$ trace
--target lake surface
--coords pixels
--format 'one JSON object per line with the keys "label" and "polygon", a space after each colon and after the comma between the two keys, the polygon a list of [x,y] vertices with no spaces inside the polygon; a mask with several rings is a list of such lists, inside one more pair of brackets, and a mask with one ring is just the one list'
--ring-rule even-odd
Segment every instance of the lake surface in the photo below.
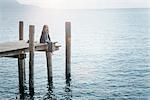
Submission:
{"label": "lake surface", "polygon": [[[130,100],[150,100],[150,9],[135,9],[101,10],[63,10],[59,11],[45,10],[32,10],[24,9],[26,10],[8,11],[2,11],[0,17],[0,42],[13,41],[18,41],[18,22],[23,19],[25,26],[25,40],[28,40],[28,35],[29,25],[31,24],[35,25],[36,31],[36,41],[39,41],[40,36],[43,25],[45,24],[49,25],[52,41],[58,41],[62,46],[60,50],[54,53],[53,58],[53,87],[51,91],[48,91],[47,84],[47,75],[45,53],[39,52],[35,53],[35,100],[47,100],[51,98],[61,100],[71,100],[69,99],[78,100],[117,100]],[[0,58],[0,100],[9,100],[16,99],[18,92],[18,74],[17,59],[9,58]],[[65,77],[65,40],[65,34],[64,29],[65,21],[72,21],[72,74],[70,86],[66,84]],[[27,79],[26,84],[27,88],[26,93],[30,92],[29,91],[28,86],[28,56],[27,54],[26,65],[26,71]]]}

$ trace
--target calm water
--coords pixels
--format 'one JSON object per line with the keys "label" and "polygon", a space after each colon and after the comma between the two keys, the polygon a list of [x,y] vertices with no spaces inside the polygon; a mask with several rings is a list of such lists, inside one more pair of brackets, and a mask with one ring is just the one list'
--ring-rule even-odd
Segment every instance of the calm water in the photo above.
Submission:
{"label": "calm water", "polygon": [[[150,100],[150,9],[137,9],[115,10],[86,10],[59,11],[42,11],[26,10],[28,9],[21,11],[2,11],[0,16],[0,42],[11,41],[18,40],[18,22],[22,19],[25,23],[25,40],[28,40],[28,25],[32,24],[36,25],[36,40],[39,40],[41,31],[44,24],[48,24],[50,29],[51,35],[53,41],[58,41],[62,46],[60,50],[54,53],[53,58],[53,83],[54,87],[53,87],[52,91],[48,91],[47,86],[47,77],[46,66],[45,53],[37,52],[35,56],[35,100],[47,100],[50,98],[61,100],[65,99],[67,100],[71,99],[76,100],[89,100],[112,99],[110,100],[119,99],[127,99],[136,100],[137,98],[141,100]],[[18,74],[17,59],[7,58],[0,58],[0,100],[11,100],[16,98],[18,94]],[[72,21],[72,76],[70,86],[65,83],[65,75],[64,38],[64,25],[65,21]],[[26,62],[26,69],[27,79],[26,86],[28,87],[28,56]],[[26,92],[29,92],[28,88]]]}

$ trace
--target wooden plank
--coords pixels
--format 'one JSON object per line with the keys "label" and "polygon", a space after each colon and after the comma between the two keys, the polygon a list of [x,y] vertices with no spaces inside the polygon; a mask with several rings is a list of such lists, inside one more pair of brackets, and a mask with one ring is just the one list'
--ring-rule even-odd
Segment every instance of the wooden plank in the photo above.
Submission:
{"label": "wooden plank", "polygon": [[[26,43],[26,42],[22,40],[22,41],[11,42],[1,43],[0,44],[0,57],[7,57],[8,56],[9,57],[19,55],[19,51],[21,50],[25,50],[23,51],[28,52],[29,50],[29,43]],[[35,45],[35,51],[47,51],[48,49],[47,44],[43,43],[34,42],[36,43],[34,43]],[[59,45],[55,45],[55,41],[53,44],[53,51],[59,50],[59,47],[62,47]]]}
{"label": "wooden plank", "polygon": [[[0,57],[9,56],[11,56],[18,55],[20,50],[24,50],[26,52],[30,51],[29,50],[29,43],[27,43],[24,41],[19,41],[15,42],[10,42],[4,43],[0,43]],[[38,51],[46,51],[47,49],[47,44],[39,43],[35,43],[35,50]]]}
{"label": "wooden plank", "polygon": [[[19,50],[24,49],[28,49],[29,47],[29,43],[27,43],[24,41],[17,41],[15,42],[10,42],[4,43],[0,43],[0,53],[10,51]],[[39,43],[35,43],[35,48],[39,48],[40,46],[44,46],[45,47],[46,45],[47,44]],[[45,49],[45,48],[44,48],[44,49]]]}
{"label": "wooden plank", "polygon": [[24,49],[29,47],[29,44],[24,41],[19,41],[15,42],[10,42],[4,43],[0,43],[0,53],[3,52],[11,51],[15,50]]}
{"label": "wooden plank", "polygon": [[19,54],[19,50],[13,50],[15,51],[2,52],[0,53],[0,57],[13,57],[17,55],[18,56]]}

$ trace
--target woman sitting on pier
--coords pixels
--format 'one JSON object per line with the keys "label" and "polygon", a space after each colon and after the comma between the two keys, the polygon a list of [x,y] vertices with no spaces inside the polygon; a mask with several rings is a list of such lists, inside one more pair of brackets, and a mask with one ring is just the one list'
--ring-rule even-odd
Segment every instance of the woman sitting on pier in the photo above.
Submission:
{"label": "woman sitting on pier", "polygon": [[42,33],[40,39],[40,43],[47,43],[48,45],[48,50],[51,50],[52,51],[51,47],[52,45],[51,38],[50,38],[48,25],[44,25],[43,28]]}

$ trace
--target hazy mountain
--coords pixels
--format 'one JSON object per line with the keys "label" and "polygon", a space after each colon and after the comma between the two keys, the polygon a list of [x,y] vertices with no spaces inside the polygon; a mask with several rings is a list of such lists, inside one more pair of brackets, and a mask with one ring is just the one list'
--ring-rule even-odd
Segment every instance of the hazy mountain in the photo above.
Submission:
{"label": "hazy mountain", "polygon": [[17,10],[28,9],[32,9],[30,8],[34,9],[38,9],[38,7],[26,5],[23,5],[19,3],[15,0],[0,0],[0,9],[3,10]]}

